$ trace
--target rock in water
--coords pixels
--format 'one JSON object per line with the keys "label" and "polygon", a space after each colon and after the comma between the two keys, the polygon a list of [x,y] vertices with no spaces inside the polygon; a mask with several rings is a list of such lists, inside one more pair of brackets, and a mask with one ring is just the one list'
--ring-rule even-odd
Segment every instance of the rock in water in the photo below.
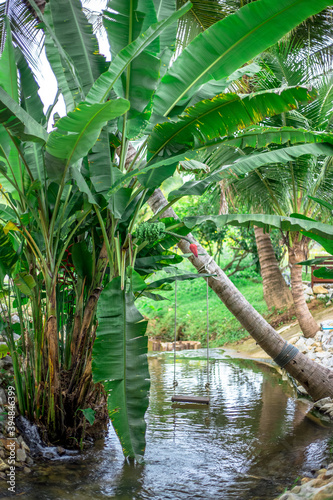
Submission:
{"label": "rock in water", "polygon": [[327,294],[328,292],[328,291],[324,286],[320,285],[314,285],[313,290],[314,293],[317,294]]}

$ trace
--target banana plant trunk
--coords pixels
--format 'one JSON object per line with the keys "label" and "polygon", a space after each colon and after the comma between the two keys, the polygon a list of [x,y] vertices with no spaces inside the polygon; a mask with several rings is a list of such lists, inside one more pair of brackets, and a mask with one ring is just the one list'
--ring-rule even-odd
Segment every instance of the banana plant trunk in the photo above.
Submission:
{"label": "banana plant trunk", "polygon": [[[199,257],[190,257],[191,262],[199,273],[210,273],[216,275],[208,279],[208,284],[232,313],[266,353],[273,359],[280,354],[285,344],[284,340],[247,301],[202,246],[201,246],[190,233],[187,238],[197,245]],[[299,351],[295,358],[284,367],[288,373],[292,376],[304,387],[314,400],[333,396],[333,371],[313,361]],[[155,214],[167,205],[167,201],[159,188],[150,197],[149,204]],[[178,245],[183,253],[189,253],[189,243],[181,239]],[[161,216],[178,218],[172,209],[168,208]]]}
{"label": "banana plant trunk", "polygon": [[256,226],[254,228],[255,236],[259,259],[262,279],[263,281],[263,289],[264,299],[269,309],[281,309],[285,307],[289,308],[293,303],[293,299],[292,294],[283,277],[277,262],[269,233],[264,233],[263,229]]}
{"label": "banana plant trunk", "polygon": [[47,369],[48,377],[47,381],[48,387],[48,413],[47,420],[50,439],[62,437],[64,429],[62,401],[60,378],[60,369],[58,347],[58,330],[57,315],[56,292],[56,286],[54,281],[47,295],[47,307],[48,315],[44,333],[46,341],[47,357]]}
{"label": "banana plant trunk", "polygon": [[292,243],[288,248],[289,262],[291,270],[291,286],[295,307],[296,316],[304,336],[308,338],[314,337],[319,328],[319,327],[308,308],[304,295],[302,279],[302,266],[297,264],[302,261],[306,260],[307,241],[304,237],[299,241],[293,241]]}
{"label": "banana plant trunk", "polygon": [[71,349],[72,353],[71,374],[71,379],[66,391],[66,395],[75,392],[79,397],[82,401],[84,392],[83,387],[87,389],[92,378],[91,363],[89,358],[91,354],[93,340],[95,337],[95,328],[92,327],[97,305],[102,289],[102,283],[108,262],[106,246],[104,241],[99,255],[93,280],[93,286],[85,306],[82,310],[80,317],[75,318],[72,343]]}

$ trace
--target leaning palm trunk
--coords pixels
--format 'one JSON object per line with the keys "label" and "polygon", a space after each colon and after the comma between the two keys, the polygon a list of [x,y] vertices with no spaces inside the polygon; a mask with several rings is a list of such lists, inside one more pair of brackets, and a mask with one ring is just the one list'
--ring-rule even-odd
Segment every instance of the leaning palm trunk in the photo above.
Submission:
{"label": "leaning palm trunk", "polygon": [[256,226],[254,228],[257,247],[263,284],[263,288],[264,298],[268,308],[270,309],[274,307],[278,309],[289,307],[293,304],[293,297],[282,275],[277,262],[269,233],[264,233],[263,229]]}
{"label": "leaning palm trunk", "polygon": [[306,260],[305,252],[307,243],[304,237],[302,237],[301,241],[293,241],[291,246],[288,247],[289,261],[291,269],[291,283],[292,291],[295,307],[296,316],[305,337],[309,338],[314,337],[319,328],[319,327],[309,310],[304,296],[302,278],[302,266],[297,264],[300,262]]}
{"label": "leaning palm trunk", "polygon": [[[198,257],[190,257],[191,262],[199,273],[203,272],[213,274],[208,280],[208,284],[232,313],[266,353],[274,359],[280,354],[285,344],[284,340],[246,300],[202,246],[190,234],[186,237],[198,246]],[[333,371],[316,363],[299,351],[295,358],[286,365],[285,369],[304,387],[314,400],[333,395]],[[157,189],[150,198],[149,205],[155,213],[168,204],[160,189]],[[183,253],[189,253],[189,243],[182,239],[178,245]],[[177,218],[175,212],[170,208],[163,212],[163,216]]]}

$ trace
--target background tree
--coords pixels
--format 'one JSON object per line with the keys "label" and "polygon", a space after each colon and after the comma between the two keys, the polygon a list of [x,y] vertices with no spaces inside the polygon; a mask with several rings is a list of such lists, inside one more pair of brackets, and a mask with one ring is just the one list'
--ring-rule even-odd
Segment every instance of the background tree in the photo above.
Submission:
{"label": "background tree", "polygon": [[[293,213],[300,213],[311,218],[317,210],[316,205],[309,196],[321,195],[330,199],[333,175],[331,158],[322,158],[304,157],[287,163],[284,167],[278,164],[263,167],[232,181],[237,191],[242,193],[242,197],[246,197],[253,208],[281,215],[289,215]],[[301,49],[295,52],[294,44],[288,42],[279,44],[265,56],[267,69],[257,79],[257,88],[276,87],[286,85],[294,85],[297,80],[301,84],[311,82],[318,87],[319,96],[315,104],[302,107],[296,111],[284,114],[279,118],[271,120],[271,125],[302,127],[306,130],[331,132],[332,128],[330,121],[332,110],[332,78],[325,75],[325,67],[321,67],[321,73],[316,75],[315,79],[309,68],[306,54]],[[314,336],[318,328],[309,311],[303,294],[302,275],[300,268],[297,263],[306,259],[308,254],[308,245],[309,239],[296,233],[285,235],[285,243],[288,248],[292,290],[297,318],[305,335]]]}
{"label": "background tree", "polygon": [[277,310],[290,307],[293,303],[292,295],[283,277],[279,267],[278,262],[275,256],[274,250],[269,233],[265,233],[262,228],[255,226],[254,229],[256,242],[260,264],[261,275],[263,280],[263,290],[265,302],[269,308],[274,308]]}

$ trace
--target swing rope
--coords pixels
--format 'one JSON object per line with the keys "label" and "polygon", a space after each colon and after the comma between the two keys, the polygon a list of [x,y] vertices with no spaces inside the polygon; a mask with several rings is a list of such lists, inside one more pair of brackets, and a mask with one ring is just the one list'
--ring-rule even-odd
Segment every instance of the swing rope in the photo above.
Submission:
{"label": "swing rope", "polygon": [[[209,296],[208,291],[209,293],[208,277],[206,280],[206,328],[207,350],[207,381],[205,385],[206,392],[210,392],[210,386],[209,363]],[[176,379],[176,353],[177,331],[177,280],[175,280],[175,305],[174,312],[175,310],[174,321],[174,369],[173,388],[174,392],[178,385],[178,381]]]}
{"label": "swing rope", "polygon": [[208,277],[206,280],[206,305],[207,325],[207,381],[205,387],[207,391],[208,393],[210,389],[210,385],[209,366],[209,300],[208,293],[209,289],[208,282]]}
{"label": "swing rope", "polygon": [[177,280],[175,280],[175,309],[174,328],[174,375],[173,386],[174,392],[178,384],[178,383],[176,379],[176,351],[177,331]]}

